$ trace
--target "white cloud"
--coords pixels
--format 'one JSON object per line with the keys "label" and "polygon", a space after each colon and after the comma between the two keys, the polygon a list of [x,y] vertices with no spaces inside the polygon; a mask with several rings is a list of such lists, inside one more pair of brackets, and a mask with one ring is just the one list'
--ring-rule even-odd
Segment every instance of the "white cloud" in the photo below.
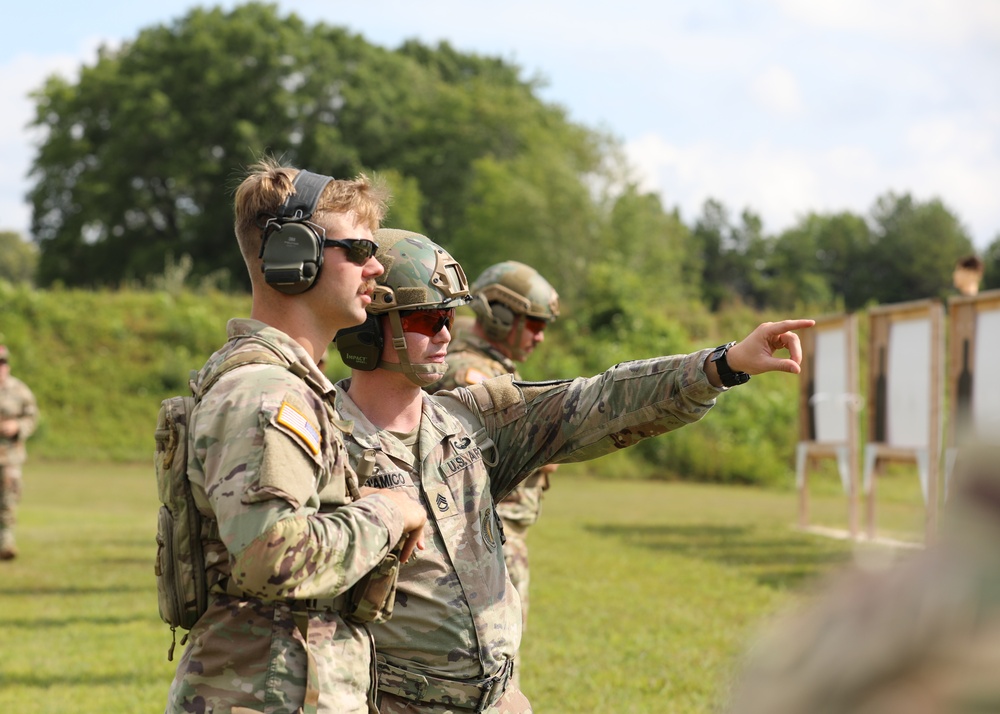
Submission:
{"label": "white cloud", "polygon": [[[1000,185],[1000,165],[988,162],[978,165],[957,156],[950,160],[927,160],[915,153],[900,165],[890,166],[870,149],[859,145],[841,145],[819,150],[794,151],[762,142],[742,149],[711,142],[681,146],[668,142],[658,135],[649,134],[627,144],[626,152],[638,170],[644,190],[659,192],[668,206],[678,206],[686,223],[698,218],[706,198],[721,200],[734,216],[746,207],[762,216],[766,233],[775,234],[792,226],[806,213],[847,211],[866,216],[876,199],[888,191],[908,192],[921,201],[939,198],[979,237],[991,239],[997,234],[996,187]],[[942,194],[942,186],[948,187],[947,194]]]}
{"label": "white cloud", "polygon": [[770,0],[773,4],[791,17],[830,31],[853,31],[901,40],[915,40],[936,44],[957,45],[978,39],[1000,39],[1000,4],[995,0]]}
{"label": "white cloud", "polygon": [[[75,76],[82,61],[79,56],[65,54],[42,56],[24,53],[17,55],[0,65],[0,104],[5,108],[0,114],[0,180],[0,230],[14,230],[27,236],[30,223],[30,208],[24,197],[28,189],[27,176],[34,153],[34,144],[38,134],[27,127],[34,119],[35,104],[28,94],[40,88],[48,76],[57,74],[70,78]],[[97,44],[93,40],[85,43],[89,57],[93,57]]]}
{"label": "white cloud", "polygon": [[787,68],[778,66],[770,66],[752,80],[750,87],[752,97],[764,110],[774,114],[788,116],[800,114],[803,108],[802,101],[795,76]]}

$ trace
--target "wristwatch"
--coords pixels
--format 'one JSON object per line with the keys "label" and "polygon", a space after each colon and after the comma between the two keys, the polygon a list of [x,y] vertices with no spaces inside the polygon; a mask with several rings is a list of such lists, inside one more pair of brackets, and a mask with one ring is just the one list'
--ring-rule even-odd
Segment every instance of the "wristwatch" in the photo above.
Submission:
{"label": "wristwatch", "polygon": [[737,371],[732,370],[727,361],[727,354],[729,349],[737,344],[735,341],[718,347],[714,349],[710,355],[709,360],[715,363],[722,385],[728,388],[736,386],[746,383],[752,376],[745,372]]}

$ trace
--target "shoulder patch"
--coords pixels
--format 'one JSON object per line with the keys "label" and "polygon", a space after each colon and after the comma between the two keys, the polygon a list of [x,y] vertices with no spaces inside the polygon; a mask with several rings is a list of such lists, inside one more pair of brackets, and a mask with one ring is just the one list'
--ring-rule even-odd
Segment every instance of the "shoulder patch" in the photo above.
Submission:
{"label": "shoulder patch", "polygon": [[284,426],[297,435],[308,448],[314,456],[320,454],[321,436],[318,429],[313,425],[305,415],[286,401],[282,403],[275,422]]}
{"label": "shoulder patch", "polygon": [[464,383],[468,385],[480,383],[490,378],[491,376],[474,367],[469,367],[459,378],[459,383]]}

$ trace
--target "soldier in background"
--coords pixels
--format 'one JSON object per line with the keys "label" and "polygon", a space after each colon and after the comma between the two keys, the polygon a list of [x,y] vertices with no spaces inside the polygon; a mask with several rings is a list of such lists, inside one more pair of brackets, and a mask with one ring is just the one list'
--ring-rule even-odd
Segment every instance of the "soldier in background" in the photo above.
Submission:
{"label": "soldier in background", "polygon": [[[699,420],[714,405],[717,395],[759,373],[771,371],[800,372],[801,345],[793,330],[813,326],[812,319],[760,324],[745,340],[694,353],[623,363],[593,378],[535,383],[515,382],[510,374],[467,387],[429,395],[422,389],[444,375],[455,307],[469,294],[462,268],[441,248],[415,232],[382,229],[375,234],[383,267],[364,327],[338,332],[336,344],[353,377],[337,384],[337,412],[354,423],[345,440],[353,465],[371,464],[367,487],[392,489],[427,508],[426,549],[400,569],[395,607],[390,620],[372,625],[378,660],[378,706],[382,714],[442,714],[460,711],[525,714],[532,710],[527,698],[510,681],[521,632],[520,602],[506,573],[496,505],[535,469],[548,463],[590,460]],[[775,351],[787,348],[790,358],[778,358]]]}
{"label": "soldier in background", "polygon": [[[385,193],[366,179],[338,180],[265,161],[254,167],[235,192],[235,233],[252,282],[251,318],[229,320],[228,342],[213,355],[194,379],[197,390],[209,385],[190,415],[188,475],[196,503],[206,524],[202,527],[209,592],[208,608],[192,629],[168,696],[168,714],[192,712],[368,714],[372,700],[372,640],[365,626],[346,618],[351,586],[378,565],[407,532],[410,536],[401,559],[418,543],[425,515],[406,495],[379,490],[361,498],[343,445],[343,431],[349,428],[333,411],[333,386],[314,363],[340,329],[363,322],[380,265],[375,259],[372,235],[385,213]],[[244,359],[263,353],[279,358],[279,363],[256,363]],[[220,364],[241,364],[214,380]]]}
{"label": "soldier in background", "polygon": [[22,476],[22,466],[26,459],[26,442],[37,426],[38,411],[34,395],[24,383],[10,374],[9,351],[6,346],[0,344],[0,560],[12,560],[18,555],[13,531],[16,521],[16,509],[20,499]]}
{"label": "soldier in background", "polygon": [[[493,377],[511,373],[515,381],[522,381],[516,368],[544,341],[544,329],[559,316],[559,297],[554,287],[534,269],[520,262],[506,261],[487,268],[471,286],[472,308],[476,316],[469,334],[458,334],[448,350],[448,371],[438,383],[426,388],[434,392],[472,385]],[[526,628],[529,606],[529,553],[526,539],[528,529],[537,522],[541,511],[543,493],[550,487],[550,476],[558,467],[554,464],[547,464],[535,470],[497,505],[506,540],[503,547],[504,557],[510,579],[521,599],[522,631]],[[520,659],[516,659],[513,685],[519,687]]]}
{"label": "soldier in background", "polygon": [[1000,547],[1000,446],[994,445],[966,449],[959,455],[950,496],[946,503],[939,541],[879,572],[855,567],[835,574],[801,609],[784,617],[752,648],[732,693],[726,714],[976,714],[1000,711]]}

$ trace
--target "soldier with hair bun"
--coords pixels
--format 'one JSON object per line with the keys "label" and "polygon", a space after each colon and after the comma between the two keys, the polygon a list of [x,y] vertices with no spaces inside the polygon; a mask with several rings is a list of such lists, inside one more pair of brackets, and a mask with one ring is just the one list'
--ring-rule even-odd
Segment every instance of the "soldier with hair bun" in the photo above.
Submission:
{"label": "soldier with hair bun", "polygon": [[0,560],[12,560],[18,555],[14,534],[17,507],[20,500],[22,475],[22,466],[27,459],[26,442],[37,426],[38,412],[35,397],[25,383],[10,374],[10,354],[6,345],[0,345]]}
{"label": "soldier with hair bun", "polygon": [[381,266],[374,258],[373,235],[386,211],[386,193],[365,177],[341,180],[265,161],[252,168],[235,193],[235,233],[253,285],[250,319],[232,319],[227,326],[228,340],[191,379],[198,400],[189,415],[187,477],[202,523],[203,557],[208,585],[208,606],[191,630],[168,695],[167,714],[202,713],[265,714],[367,714],[373,710],[372,639],[365,625],[352,616],[354,585],[378,567],[402,539],[401,560],[420,542],[425,512],[404,495],[384,490],[361,495],[343,445],[349,427],[334,411],[334,387],[316,364],[339,329],[362,323]]}

